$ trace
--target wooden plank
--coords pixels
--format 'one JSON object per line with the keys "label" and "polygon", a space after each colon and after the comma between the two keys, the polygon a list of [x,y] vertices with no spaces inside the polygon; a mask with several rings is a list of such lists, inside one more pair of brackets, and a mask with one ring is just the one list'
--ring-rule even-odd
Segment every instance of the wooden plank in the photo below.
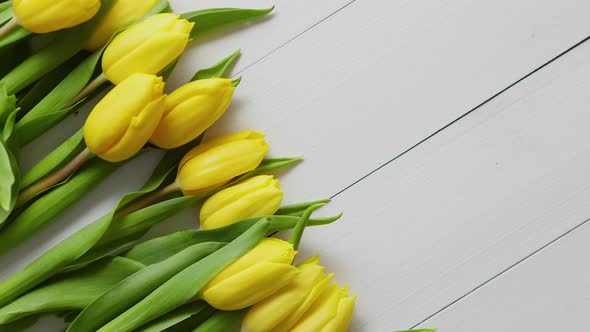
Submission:
{"label": "wooden plank", "polygon": [[584,330],[588,322],[588,312],[590,312],[590,264],[586,256],[590,248],[590,224],[586,223],[578,229],[486,285],[447,310],[427,321],[424,325],[437,326],[443,331],[479,331],[484,332],[507,331],[551,331]]}
{"label": "wooden plank", "polygon": [[[584,44],[567,55],[407,154],[336,197],[325,213],[345,210],[345,216],[339,224],[309,231],[303,244],[304,254],[319,252],[341,282],[348,283],[359,296],[354,331],[389,331],[411,327],[483,283],[513,264],[590,217],[590,184],[587,179],[590,162],[590,133],[588,129],[590,96],[587,92],[590,87],[590,44]],[[491,311],[489,320],[497,319],[497,327],[505,322]],[[540,307],[551,305],[553,299],[549,295]],[[454,322],[464,319],[472,323],[477,322],[457,315]],[[471,331],[451,328],[447,331]],[[551,318],[563,322],[565,317]],[[582,309],[588,304],[579,303]]]}
{"label": "wooden plank", "polygon": [[234,107],[210,133],[214,134],[246,128],[256,128],[268,134],[274,155],[290,154],[306,156],[306,163],[284,177],[289,200],[294,201],[317,195],[329,197],[372,171],[585,37],[590,31],[590,23],[581,13],[590,8],[590,3],[577,0],[562,1],[557,7],[553,1],[498,1],[486,2],[466,0],[444,1],[360,1],[355,2],[310,31],[244,72],[244,78],[238,90]]}
{"label": "wooden plank", "polygon": [[185,12],[208,8],[232,7],[251,8],[267,8],[275,6],[275,10],[267,18],[230,28],[226,30],[209,34],[198,40],[183,56],[171,81],[171,86],[177,86],[188,80],[192,75],[198,65],[208,65],[211,60],[219,59],[234,52],[239,47],[242,51],[242,55],[234,70],[238,72],[251,65],[333,14],[353,0],[338,0],[322,1],[302,0],[298,1],[280,0],[202,0],[198,1],[190,0],[172,0],[170,2],[176,12]]}

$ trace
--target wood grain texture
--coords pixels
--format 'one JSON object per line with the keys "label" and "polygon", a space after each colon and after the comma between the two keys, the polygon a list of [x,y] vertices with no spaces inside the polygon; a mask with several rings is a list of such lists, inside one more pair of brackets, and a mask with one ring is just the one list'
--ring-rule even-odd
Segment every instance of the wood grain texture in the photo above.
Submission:
{"label": "wood grain texture", "polygon": [[590,224],[586,223],[582,227],[567,235],[552,245],[496,279],[446,311],[424,323],[425,325],[438,326],[441,331],[478,331],[485,332],[508,331],[582,331],[586,329],[588,314],[590,310],[590,264],[586,256],[590,248]]}
{"label": "wood grain texture", "polygon": [[[306,252],[319,251],[335,273],[360,294],[354,331],[388,331],[410,327],[454,301],[536,250],[590,217],[590,184],[587,180],[587,171],[590,167],[590,133],[588,129],[590,96],[587,92],[590,86],[590,44],[584,44],[567,55],[420,146],[411,152],[336,197],[328,212],[343,210],[347,213],[339,225],[308,231],[303,246]],[[458,311],[447,320],[448,326],[458,327],[442,331],[464,332],[473,331],[477,318],[469,319],[466,311]],[[478,314],[489,321],[498,320],[494,327],[483,331],[497,331],[503,320],[491,311]],[[588,318],[581,311],[570,315],[580,327]],[[539,307],[550,306],[552,300],[549,296]],[[555,329],[546,328],[530,330],[548,332]],[[547,318],[556,322],[562,318],[558,317]],[[424,325],[436,326],[437,320]],[[470,322],[469,329],[462,321]]]}
{"label": "wood grain texture", "polygon": [[[215,34],[184,55],[170,86],[177,86],[197,70],[242,47],[244,55],[235,69],[244,76],[231,109],[209,133],[213,135],[249,127],[267,133],[273,155],[305,155],[306,161],[298,168],[280,176],[289,202],[331,196],[382,165],[590,34],[590,23],[586,18],[590,3],[578,0],[481,1],[469,0],[425,1],[358,0],[343,8],[349,1],[301,1],[278,1],[275,16],[219,39]],[[550,239],[559,229],[569,227],[589,211],[579,207],[590,195],[588,187],[573,177],[588,167],[583,145],[574,144],[583,134],[570,128],[572,116],[579,120],[572,125],[581,126],[588,116],[581,112],[556,118],[545,105],[565,101],[548,95],[540,117],[517,102],[527,95],[528,79],[519,94],[498,100],[439,134],[422,146],[339,195],[326,213],[343,210],[347,213],[341,223],[324,229],[313,229],[306,233],[303,255],[320,252],[329,270],[336,271],[338,280],[360,295],[353,330],[376,332],[404,328],[423,319],[534,247]],[[124,192],[134,190],[146,178],[157,156],[150,155],[136,161],[117,173],[47,229],[9,256],[0,258],[0,277],[6,278],[56,242],[107,211]],[[84,113],[65,122],[23,153],[26,165],[32,164],[41,153],[83,124]],[[271,1],[208,1],[171,0],[174,7],[180,10],[227,6],[266,7]],[[153,232],[159,234],[196,225],[194,213],[185,213]],[[497,111],[514,104],[528,111]],[[41,332],[56,321],[45,321],[39,327]]]}

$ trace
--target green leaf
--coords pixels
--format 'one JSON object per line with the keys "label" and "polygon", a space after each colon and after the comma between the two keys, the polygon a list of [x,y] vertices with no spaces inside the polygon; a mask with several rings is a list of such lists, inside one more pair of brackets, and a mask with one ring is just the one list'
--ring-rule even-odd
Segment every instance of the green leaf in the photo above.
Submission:
{"label": "green leaf", "polygon": [[239,330],[242,320],[248,311],[246,308],[242,310],[234,311],[219,311],[197,328],[192,331],[194,332],[220,332],[235,331]]}
{"label": "green leaf", "polygon": [[276,170],[292,166],[297,163],[303,159],[300,157],[295,157],[293,158],[281,158],[267,159],[263,160],[261,164],[254,170],[239,177],[232,182],[232,184],[239,182],[252,177],[270,172]]}
{"label": "green leaf", "polygon": [[82,312],[73,322],[69,327],[67,331],[85,332],[83,331],[94,332],[126,310],[139,302],[153,291],[180,272],[209,255],[223,247],[224,243],[209,242],[200,244],[190,247],[162,262],[148,266],[142,270],[129,277],[101,296],[88,306]]}
{"label": "green leaf", "polygon": [[[0,283],[0,308],[14,299],[56,274],[65,270],[97,244],[111,225],[114,216],[120,208],[132,200],[156,189],[162,184],[157,181],[151,181],[150,185],[145,187],[143,191],[128,194],[123,197],[120,202],[111,212],[70,236],[49,250],[25,268],[4,281]],[[101,163],[100,159],[94,159],[71,178],[68,182],[54,189],[30,205],[19,217],[24,219],[24,228],[39,229],[38,223],[45,224],[68,207],[71,202],[81,197],[80,191],[86,186],[84,179],[92,178],[91,174],[107,176],[111,171],[108,166],[116,168],[119,164],[109,163],[103,167],[92,167],[92,163]],[[18,228],[14,232],[23,238],[27,238],[26,229],[22,231]],[[144,209],[137,212],[148,218],[152,216],[146,215]],[[87,174],[83,171],[87,168],[91,169]],[[11,247],[16,244],[12,242],[6,247]],[[0,232],[0,238],[4,236],[4,232]],[[69,201],[65,205],[62,200]],[[132,213],[128,218],[134,218]],[[76,177],[82,181],[75,181]],[[4,244],[0,242],[0,249]],[[51,204],[60,204],[57,207]],[[11,226],[16,223],[12,222]]]}
{"label": "green leaf", "polygon": [[1,81],[6,83],[9,93],[13,94],[20,91],[67,61],[81,50],[98,25],[108,13],[114,4],[116,0],[102,0],[101,7],[99,11],[93,19],[76,27],[55,33],[56,39],[46,47],[42,49],[27,59],[4,77]]}
{"label": "green leaf", "polygon": [[[149,240],[137,245],[120,255],[137,261],[147,265],[158,263],[193,245],[206,242],[231,242],[257,223],[261,217],[256,217],[244,220],[234,224],[211,230],[190,230],[177,232],[172,234]],[[298,216],[285,216],[275,215],[266,217],[270,223],[270,229],[269,234],[279,231],[293,228],[300,219]],[[307,226],[315,226],[328,224],[338,220],[340,216],[316,219],[310,219]]]}
{"label": "green leaf", "polygon": [[24,189],[34,183],[48,175],[54,171],[62,167],[81,152],[86,147],[85,144],[82,130],[80,130],[67,140],[38,163],[28,172],[22,177],[21,182],[20,189]]}
{"label": "green leaf", "polygon": [[[281,158],[279,159],[270,159],[263,161],[259,167],[255,170],[242,176],[220,188],[196,196],[180,197],[167,200],[150,206],[124,217],[118,222],[113,225],[97,245],[79,260],[75,264],[83,264],[101,257],[109,250],[121,249],[123,246],[122,239],[129,241],[129,245],[139,239],[153,226],[161,222],[179,211],[194,205],[203,199],[222,189],[233,185],[240,181],[267,171],[273,170],[292,165],[300,159],[298,158]],[[151,187],[161,187],[166,181],[167,176],[163,176],[164,173],[156,172],[160,174],[157,178],[157,183],[151,184],[152,180],[148,181]],[[138,199],[143,195],[138,195],[128,200],[120,202],[120,206],[123,208],[133,201]],[[176,163],[178,163],[184,154],[172,152],[178,158]],[[188,145],[187,147],[179,148],[178,152],[184,151],[189,149]],[[168,173],[169,174],[176,170],[177,164]],[[143,192],[147,193],[151,191],[147,189]],[[162,171],[166,168],[162,166]]]}
{"label": "green leaf", "polygon": [[12,1],[6,1],[8,2],[4,2],[0,3],[0,24],[3,24],[12,18],[13,15],[12,10]]}
{"label": "green leaf", "polygon": [[191,33],[191,38],[195,38],[210,31],[236,24],[244,22],[267,15],[269,13],[275,8],[273,7],[266,9],[252,9],[230,8],[216,8],[200,10],[182,14],[181,17],[196,23]]}
{"label": "green leaf", "polygon": [[142,269],[144,265],[123,257],[115,257],[101,260],[83,269],[60,275],[50,280],[44,284],[12,302],[8,305],[0,309],[0,324],[6,324],[35,314],[75,310],[82,310],[114,286],[129,276]]}
{"label": "green leaf", "polygon": [[78,201],[104,179],[125,162],[111,163],[95,158],[86,164],[63,184],[57,186],[40,197],[28,206],[0,231],[0,254],[4,254],[43,228],[66,209]]}
{"label": "green leaf", "polygon": [[320,204],[324,204],[328,203],[332,200],[330,199],[322,199],[324,200],[319,200],[315,201],[300,203],[281,207],[276,213],[278,215],[288,215],[299,216],[303,213],[310,207],[314,205]]}
{"label": "green leaf", "polygon": [[[62,120],[74,110],[78,105],[67,107],[68,103],[89,83],[101,57],[103,49],[101,49],[88,57],[81,63],[69,74],[44,98],[23,117],[17,124],[16,128],[18,140],[20,145],[25,145],[33,140]],[[84,102],[83,99],[80,103]]]}
{"label": "green leaf", "polygon": [[[18,26],[13,29],[1,37],[0,38],[0,48],[8,46],[24,38],[28,37],[32,33],[20,26]],[[13,10],[11,2],[8,2],[0,4],[0,25],[2,25],[8,21],[13,18]]]}
{"label": "green leaf", "polygon": [[137,330],[139,332],[159,332],[163,331],[170,332],[185,332],[191,330],[205,321],[217,311],[202,301],[196,301],[198,302],[189,303],[149,323]]}
{"label": "green leaf", "polygon": [[5,84],[0,83],[0,128],[4,128],[5,123],[10,114],[14,112],[16,108],[16,98],[14,95],[10,95],[8,92]]}
{"label": "green leaf", "polygon": [[19,99],[17,106],[22,109],[22,113],[27,113],[46,96],[73,70],[88,56],[85,52],[81,52],[59,67],[49,73],[43,77],[32,86],[23,97]]}
{"label": "green leaf", "polygon": [[0,48],[0,59],[3,59],[0,62],[0,77],[2,77],[12,70],[14,68],[28,56],[29,51],[25,43],[20,43],[13,45],[2,48]]}
{"label": "green leaf", "polygon": [[16,156],[12,136],[13,136],[14,122],[16,116],[17,110],[15,110],[15,100],[14,96],[8,96],[0,85],[0,115],[4,112],[11,112],[7,119],[0,137],[0,225],[4,223],[9,217],[15,206],[18,195],[19,182],[20,178],[19,171],[19,167]]}
{"label": "green leaf", "polygon": [[168,280],[135,305],[101,328],[101,332],[130,332],[146,323],[158,318],[192,300],[205,285],[217,274],[230,264],[245,254],[259,243],[266,235],[271,224],[265,220],[261,220],[236,239],[220,249],[188,267]]}
{"label": "green leaf", "polygon": [[236,52],[222,60],[213,66],[205,69],[200,70],[192,77],[191,81],[193,81],[201,79],[205,79],[215,77],[224,77],[228,73],[230,69],[234,64],[240,54],[240,50],[237,50]]}

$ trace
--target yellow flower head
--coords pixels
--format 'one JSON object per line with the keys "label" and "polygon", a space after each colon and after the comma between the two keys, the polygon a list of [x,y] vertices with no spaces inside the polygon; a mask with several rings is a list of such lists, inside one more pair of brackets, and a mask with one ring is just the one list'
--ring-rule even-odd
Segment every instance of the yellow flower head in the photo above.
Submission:
{"label": "yellow flower head", "polygon": [[232,79],[214,78],[209,78],[195,81],[187,84],[174,91],[166,97],[164,115],[158,127],[149,141],[159,147],[167,149],[175,148],[183,145],[195,139],[213,124],[227,109],[230,105],[235,88],[232,85]]}
{"label": "yellow flower head", "polygon": [[201,229],[212,229],[222,227],[251,217],[272,215],[279,209],[283,195],[279,182],[273,176],[265,175],[260,175],[244,181],[234,186],[221,190],[206,200],[200,211],[200,215]]}
{"label": "yellow flower head", "polygon": [[163,112],[164,98],[163,94],[164,84],[162,78],[154,75],[142,74],[134,74],[113,89],[97,104],[88,117],[83,130],[86,143],[91,152],[108,161],[114,162],[127,159],[136,154],[148,141],[159,122]]}
{"label": "yellow flower head", "polygon": [[20,25],[31,32],[38,33],[46,33],[72,27],[87,21],[94,17],[100,8],[101,4],[100,0],[14,0],[13,3],[14,14]]}
{"label": "yellow flower head", "polygon": [[261,163],[269,148],[264,139],[264,135],[255,131],[247,130],[218,138],[202,144],[189,151],[183,158],[180,163],[176,181],[185,195],[192,195],[204,192],[222,186],[235,177],[255,169]]}
{"label": "yellow flower head", "polygon": [[338,284],[332,283],[325,288],[316,300],[305,312],[291,330],[293,332],[306,332],[310,331],[327,332],[343,332],[347,331],[352,319],[356,297],[349,296],[349,292],[347,287],[339,288]]}
{"label": "yellow flower head", "polygon": [[84,48],[90,51],[94,51],[105,45],[114,33],[130,25],[148,13],[160,0],[117,0],[104,19],[100,23]]}
{"label": "yellow flower head", "polygon": [[291,264],[297,252],[290,243],[276,238],[265,238],[259,244],[246,254],[228,266],[211,280],[201,291],[201,297],[212,306],[218,309],[227,311],[243,309],[260,301],[272,294],[284,286],[293,278],[299,274],[299,270]]}
{"label": "yellow flower head", "polygon": [[262,301],[256,304],[249,310],[242,323],[243,330],[247,332],[280,332],[289,331],[292,326],[299,320],[306,311],[316,300],[325,288],[333,275],[325,275],[323,267],[319,265],[319,257],[315,256],[297,265],[300,273],[289,281],[284,287]]}
{"label": "yellow flower head", "polygon": [[118,84],[131,75],[135,73],[157,74],[181,55],[187,45],[190,33],[194,24],[172,13],[156,14],[148,18],[124,31],[115,37],[105,50],[102,60],[103,72],[112,83]]}

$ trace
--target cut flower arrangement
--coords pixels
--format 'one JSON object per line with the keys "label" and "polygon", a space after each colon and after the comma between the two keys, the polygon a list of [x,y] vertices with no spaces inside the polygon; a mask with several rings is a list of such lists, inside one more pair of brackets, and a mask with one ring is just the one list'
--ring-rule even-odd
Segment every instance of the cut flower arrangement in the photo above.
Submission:
{"label": "cut flower arrangement", "polygon": [[[265,16],[274,9],[217,8],[174,14],[167,0],[15,0],[0,3],[0,210],[0,256],[7,253],[45,227],[118,168],[139,155],[160,149],[166,152],[143,187],[122,197],[113,210],[59,242],[19,272],[0,282],[0,331],[21,331],[34,324],[41,315],[57,315],[67,323],[67,331],[301,331],[347,331],[352,320],[356,298],[320,262],[319,256],[297,258],[297,252],[306,226],[326,226],[338,220],[339,216],[313,218],[314,211],[328,203],[327,199],[282,206],[283,191],[272,171],[295,165],[301,158],[266,158],[269,147],[264,134],[250,129],[202,141],[205,131],[225,114],[242,79],[226,77],[238,56],[239,51],[208,68],[197,71],[189,82],[174,91],[166,90],[166,82],[187,45],[207,32]],[[82,128],[50,152],[25,174],[19,169],[20,150],[98,95],[103,95],[89,113]],[[199,227],[145,240],[144,234],[176,213],[201,203]],[[274,236],[283,230],[289,233],[287,240]]]}

